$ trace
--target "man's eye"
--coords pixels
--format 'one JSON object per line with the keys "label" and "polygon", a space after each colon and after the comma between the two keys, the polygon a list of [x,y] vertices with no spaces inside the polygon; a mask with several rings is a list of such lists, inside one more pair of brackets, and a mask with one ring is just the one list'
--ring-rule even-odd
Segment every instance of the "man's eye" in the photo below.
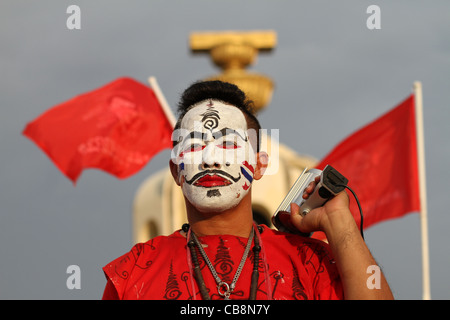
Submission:
{"label": "man's eye", "polygon": [[239,147],[236,142],[230,141],[224,141],[223,143],[218,146],[224,149],[234,149],[239,148]]}
{"label": "man's eye", "polygon": [[192,152],[201,151],[204,147],[204,146],[198,143],[194,143],[196,144],[190,144],[192,145],[188,146],[184,152],[186,153],[187,152]]}
{"label": "man's eye", "polygon": [[197,143],[198,144],[192,144],[190,147],[191,151],[199,151],[203,149],[203,146],[202,145]]}

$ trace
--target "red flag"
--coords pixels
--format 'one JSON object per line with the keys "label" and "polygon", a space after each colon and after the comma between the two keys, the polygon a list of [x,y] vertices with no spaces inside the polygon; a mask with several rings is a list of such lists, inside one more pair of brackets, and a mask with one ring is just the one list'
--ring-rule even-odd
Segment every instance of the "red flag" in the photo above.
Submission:
{"label": "red flag", "polygon": [[120,178],[125,178],[139,171],[155,154],[166,148],[171,148],[171,141],[172,127],[152,89],[130,78],[119,78],[104,86],[87,93],[79,95],[50,109],[28,124],[22,133],[36,143],[65,175],[75,183],[84,168],[95,168],[103,170]]}
{"label": "red flag", "polygon": [[[351,135],[335,147],[319,164],[316,168],[323,169],[328,163],[345,176],[349,180],[348,184],[355,192],[360,201],[364,216],[364,228],[368,227],[383,220],[400,217],[408,213],[420,211],[419,180],[415,118],[414,95],[411,96],[387,113]],[[351,199],[350,209],[359,226],[360,220],[359,210],[356,202]],[[314,236],[320,238],[320,234]]]}

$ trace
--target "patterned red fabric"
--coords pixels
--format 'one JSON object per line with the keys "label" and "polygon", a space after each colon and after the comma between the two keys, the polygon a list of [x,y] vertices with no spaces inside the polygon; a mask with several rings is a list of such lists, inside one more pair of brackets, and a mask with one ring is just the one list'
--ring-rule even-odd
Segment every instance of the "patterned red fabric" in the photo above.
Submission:
{"label": "patterned red fabric", "polygon": [[[343,299],[343,293],[340,278],[328,245],[321,241],[272,230],[265,226],[260,238],[262,249],[259,266],[259,274],[257,300],[276,299]],[[179,230],[169,236],[160,236],[143,243],[135,245],[132,250],[108,264],[103,269],[107,279],[103,299],[132,299],[176,300],[201,299],[197,284],[191,275],[188,259],[187,241]],[[218,235],[216,236],[204,236],[199,238],[208,256],[222,280],[231,283],[242,256],[247,242],[246,238],[228,235]],[[251,249],[234,291],[231,295],[230,299],[248,299],[249,295],[253,265],[253,252]],[[218,295],[216,284],[208,267],[199,254],[200,264],[205,283],[212,299],[223,299]]]}

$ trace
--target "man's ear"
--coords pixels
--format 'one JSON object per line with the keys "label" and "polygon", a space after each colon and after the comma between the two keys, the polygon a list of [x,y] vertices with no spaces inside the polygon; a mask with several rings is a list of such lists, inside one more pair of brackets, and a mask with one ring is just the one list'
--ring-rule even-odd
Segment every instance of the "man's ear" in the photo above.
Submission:
{"label": "man's ear", "polygon": [[257,180],[261,179],[268,165],[269,159],[269,157],[267,153],[263,151],[256,153],[256,158],[257,162],[255,172],[253,177],[256,181]]}
{"label": "man's ear", "polygon": [[174,180],[179,187],[180,185],[180,183],[178,169],[178,165],[176,165],[170,158],[169,163],[169,165],[171,173],[174,179]]}

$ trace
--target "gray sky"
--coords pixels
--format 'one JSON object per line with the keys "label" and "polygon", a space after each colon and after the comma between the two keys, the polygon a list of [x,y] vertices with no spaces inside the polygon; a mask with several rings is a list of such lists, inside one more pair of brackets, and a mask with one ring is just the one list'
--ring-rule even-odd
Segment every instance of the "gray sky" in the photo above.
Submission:
{"label": "gray sky", "polygon": [[[298,152],[321,158],[343,138],[396,105],[409,95],[414,81],[422,81],[424,98],[424,119],[430,243],[431,293],[433,299],[448,299],[450,295],[449,215],[445,208],[450,178],[450,171],[445,167],[450,157],[449,138],[450,100],[450,2],[444,1],[273,1],[166,1],[48,1],[3,0],[0,5],[0,105],[2,113],[0,124],[1,167],[0,176],[0,299],[100,299],[105,283],[101,267],[131,249],[132,244],[131,207],[135,191],[146,178],[167,165],[169,151],[161,152],[139,173],[126,180],[119,180],[103,172],[95,170],[84,171],[75,187],[31,141],[21,135],[24,126],[49,108],[74,96],[101,86],[121,76],[128,76],[145,83],[149,75],[154,75],[173,110],[182,91],[192,82],[218,72],[207,55],[192,55],[187,47],[190,31],[223,30],[276,30],[278,37],[277,49],[260,55],[251,70],[271,76],[276,84],[272,102],[260,116],[263,127],[280,130],[280,141]],[[420,226],[418,213],[384,222],[365,230],[366,241],[373,254],[384,270],[396,297],[400,299],[422,299]],[[366,27],[367,7],[375,3],[381,7],[381,30],[370,30]],[[81,8],[81,30],[68,30],[66,7],[75,3]],[[68,290],[66,268],[74,264],[81,268],[81,290]]]}

